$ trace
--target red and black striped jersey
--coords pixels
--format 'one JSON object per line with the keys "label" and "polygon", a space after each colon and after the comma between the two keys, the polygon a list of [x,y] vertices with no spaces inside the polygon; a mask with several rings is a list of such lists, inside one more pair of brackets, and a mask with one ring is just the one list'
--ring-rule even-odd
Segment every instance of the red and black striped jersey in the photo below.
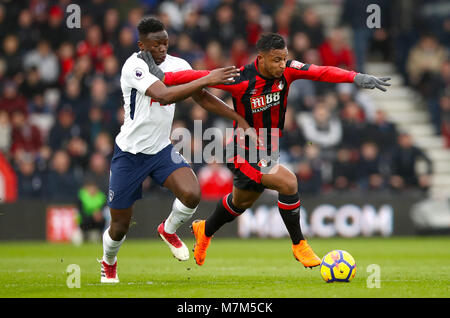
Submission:
{"label": "red and black striped jersey", "polygon": [[[289,88],[292,82],[298,79],[305,79],[337,83],[342,82],[353,82],[354,76],[358,73],[330,66],[319,66],[312,64],[305,64],[295,60],[291,60],[287,61],[285,69],[281,78],[265,78],[258,70],[257,59],[254,62],[240,68],[240,74],[233,83],[214,86],[215,87],[230,92],[233,98],[234,110],[243,117],[244,117],[250,126],[256,129],[257,134],[260,135],[260,128],[268,129],[267,133],[270,139],[270,132],[271,128],[278,128],[280,137],[284,127],[285,115],[286,111]],[[207,75],[210,71],[198,71],[189,70],[179,72],[165,73],[165,84],[170,85],[182,84]],[[270,140],[267,140],[266,145],[271,145]],[[232,125],[236,128],[236,122]]]}

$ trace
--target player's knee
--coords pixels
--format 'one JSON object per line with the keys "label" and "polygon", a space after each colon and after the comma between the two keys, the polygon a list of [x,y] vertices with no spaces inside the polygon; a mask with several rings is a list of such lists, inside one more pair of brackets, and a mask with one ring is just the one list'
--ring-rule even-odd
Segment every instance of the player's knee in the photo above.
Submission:
{"label": "player's knee", "polygon": [[254,201],[235,201],[233,198],[233,205],[238,209],[240,209],[244,210],[249,208],[253,205]]}
{"label": "player's knee", "polygon": [[113,241],[118,241],[122,240],[125,235],[127,234],[129,227],[129,222],[111,222],[110,227],[110,233],[111,239],[115,240]]}
{"label": "player's knee", "polygon": [[199,205],[201,198],[201,193],[200,189],[194,188],[188,190],[184,192],[182,198],[180,198],[180,201],[186,206],[193,209]]}
{"label": "player's knee", "polygon": [[281,184],[279,189],[279,193],[289,195],[294,194],[298,192],[298,183],[296,178],[295,177],[293,178],[288,178]]}

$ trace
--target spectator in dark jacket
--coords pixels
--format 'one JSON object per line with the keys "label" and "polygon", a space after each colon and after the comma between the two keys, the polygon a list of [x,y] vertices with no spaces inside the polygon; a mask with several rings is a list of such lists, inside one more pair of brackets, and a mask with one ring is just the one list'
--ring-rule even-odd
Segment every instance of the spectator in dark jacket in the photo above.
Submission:
{"label": "spectator in dark jacket", "polygon": [[342,148],[337,151],[337,155],[335,160],[333,163],[333,183],[334,187],[338,190],[346,190],[354,188],[356,185],[358,170],[357,159],[352,156],[352,151],[347,148]]}
{"label": "spectator in dark jacket", "polygon": [[391,153],[397,142],[397,138],[398,134],[395,124],[387,120],[385,111],[380,109],[376,111],[374,120],[372,123],[368,123],[365,129],[363,137],[365,141],[373,141],[378,147],[382,155],[384,156]]}
{"label": "spectator in dark jacket", "polygon": [[84,123],[87,119],[90,105],[89,101],[83,97],[81,85],[78,79],[73,77],[66,81],[63,93],[59,104],[58,111],[62,108],[72,109],[77,123]]}
{"label": "spectator in dark jacket", "polygon": [[385,186],[384,178],[382,172],[382,163],[378,148],[376,144],[372,142],[364,142],[361,147],[361,155],[360,159],[358,163],[358,182],[362,190],[380,190]]}
{"label": "spectator in dark jacket", "polygon": [[306,161],[301,161],[297,167],[296,173],[298,182],[298,186],[300,194],[310,194],[312,195],[317,194],[320,192],[322,185],[322,175],[320,169],[315,168],[310,162]]}
{"label": "spectator in dark jacket", "polygon": [[75,122],[75,117],[73,111],[71,107],[65,106],[59,110],[57,120],[56,122],[49,132],[48,141],[49,146],[54,150],[63,148],[67,146],[72,137],[78,136],[81,134],[81,130],[79,126]]}
{"label": "spectator in dark jacket", "polygon": [[302,31],[307,35],[311,42],[311,46],[314,48],[318,48],[320,44],[324,41],[324,27],[321,20],[318,15],[312,7],[310,7],[303,10],[299,10],[301,17],[296,16],[299,14],[295,12],[295,16],[291,20],[291,34],[295,31]]}
{"label": "spectator in dark jacket", "polygon": [[21,55],[20,57],[19,50],[20,44],[17,36],[10,34],[5,37],[2,44],[2,48],[1,55],[5,59],[6,65],[6,69],[5,76],[11,78],[23,71],[22,62]]}
{"label": "spectator in dark jacket", "polygon": [[38,199],[42,197],[44,184],[45,184],[44,176],[36,169],[35,163],[32,155],[28,154],[23,154],[18,161],[17,174],[18,194],[21,199],[25,198],[30,199]]}
{"label": "spectator in dark jacket", "polygon": [[[392,167],[392,176],[390,182],[393,189],[418,188],[422,190],[427,190],[430,185],[430,176],[432,172],[432,162],[424,152],[419,148],[413,145],[412,139],[410,135],[406,133],[401,133],[398,138],[398,147],[393,151],[391,167]],[[427,166],[426,172],[422,174],[418,174],[416,170],[416,165],[419,160],[424,160]]]}
{"label": "spectator in dark jacket", "polygon": [[46,196],[51,200],[66,203],[76,202],[76,198],[79,187],[79,181],[76,177],[71,168],[71,160],[67,152],[63,150],[59,150],[54,153],[51,163],[51,167],[47,177],[47,181],[45,185]]}
{"label": "spectator in dark jacket", "polygon": [[364,112],[356,102],[351,101],[346,103],[342,111],[341,116],[342,121],[343,133],[342,144],[347,147],[351,149],[359,149],[361,145],[362,141],[362,136],[366,126],[365,117]]}

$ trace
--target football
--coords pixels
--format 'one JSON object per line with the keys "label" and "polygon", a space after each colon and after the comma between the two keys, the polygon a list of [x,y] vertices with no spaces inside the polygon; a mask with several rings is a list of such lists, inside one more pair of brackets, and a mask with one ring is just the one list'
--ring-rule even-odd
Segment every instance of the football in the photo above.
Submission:
{"label": "football", "polygon": [[322,277],[325,281],[329,283],[334,282],[349,282],[355,277],[356,271],[356,263],[354,259],[348,252],[341,250],[333,250],[324,256],[321,262],[320,268],[320,272]]}

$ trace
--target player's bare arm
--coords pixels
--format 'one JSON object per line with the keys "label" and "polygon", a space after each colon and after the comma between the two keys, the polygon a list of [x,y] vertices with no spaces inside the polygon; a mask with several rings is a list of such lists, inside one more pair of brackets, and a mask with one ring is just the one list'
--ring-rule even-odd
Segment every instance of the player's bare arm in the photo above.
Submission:
{"label": "player's bare arm", "polygon": [[206,110],[213,113],[226,118],[236,121],[239,127],[243,128],[245,130],[250,127],[247,121],[230,107],[220,99],[206,90],[204,89],[198,91],[192,95],[193,99],[202,107]]}
{"label": "player's bare arm", "polygon": [[239,75],[239,70],[232,66],[212,70],[208,75],[188,83],[171,87],[167,87],[163,82],[159,81],[155,82],[147,89],[145,94],[151,97],[161,104],[170,104],[188,97],[198,90],[208,86],[212,86],[222,84],[232,83],[235,77]]}
{"label": "player's bare arm", "polygon": [[254,143],[262,145],[262,141],[257,136],[256,132],[241,115],[236,112],[220,99],[206,90],[202,89],[192,95],[193,99],[202,107],[206,110],[213,113],[218,115],[232,120],[236,122],[238,127],[242,128],[244,131],[251,139]]}

